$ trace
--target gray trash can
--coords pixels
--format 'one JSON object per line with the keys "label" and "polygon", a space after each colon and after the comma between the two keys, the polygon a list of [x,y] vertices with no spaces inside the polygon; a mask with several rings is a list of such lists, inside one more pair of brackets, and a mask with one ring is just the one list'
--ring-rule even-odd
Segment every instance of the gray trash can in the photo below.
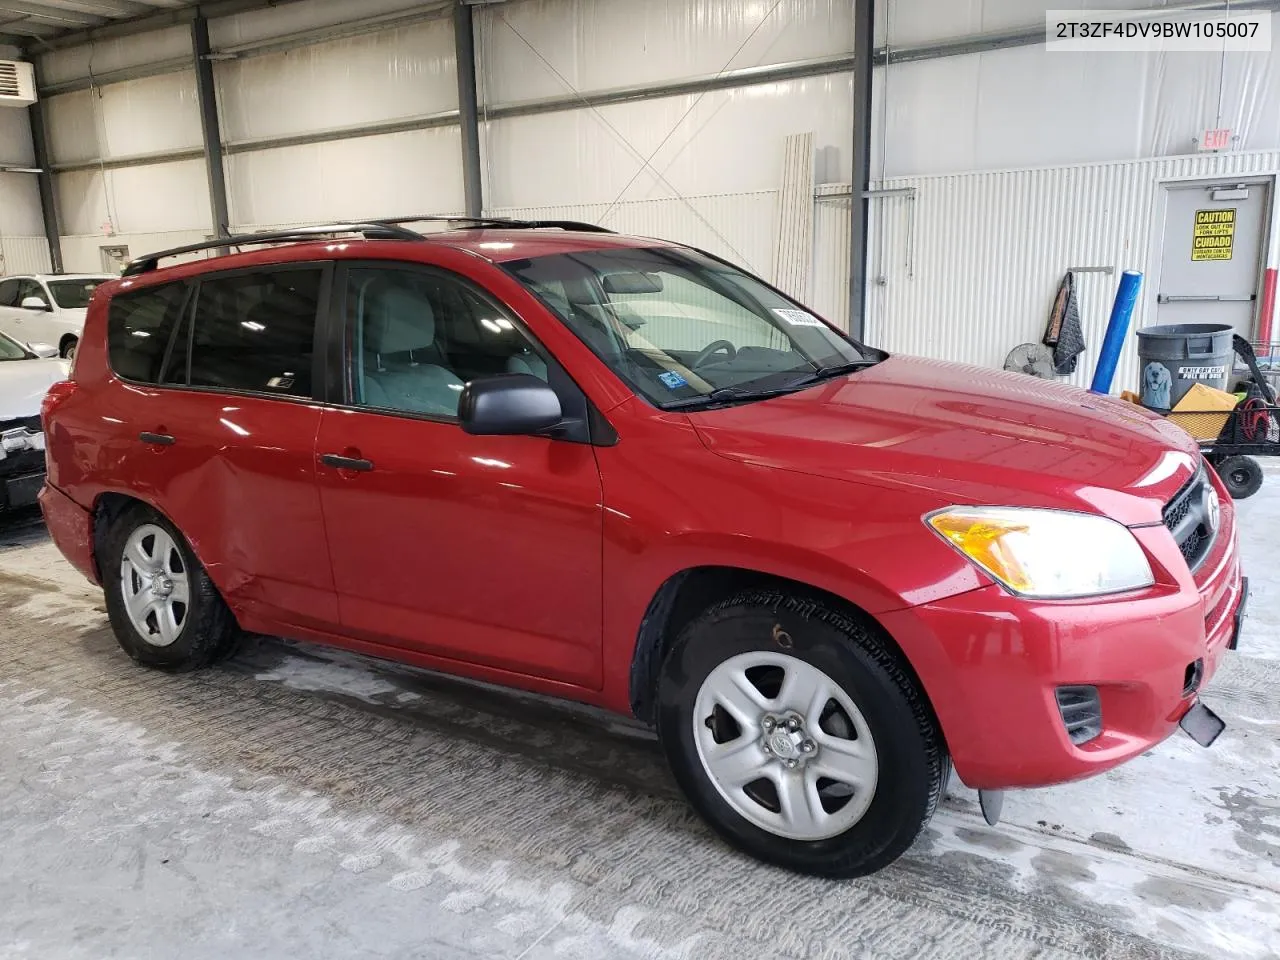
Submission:
{"label": "gray trash can", "polygon": [[1220,324],[1174,324],[1151,326],[1137,331],[1140,374],[1140,397],[1143,405],[1156,410],[1167,411],[1175,405],[1196,382],[1225,391],[1233,365],[1233,326]]}

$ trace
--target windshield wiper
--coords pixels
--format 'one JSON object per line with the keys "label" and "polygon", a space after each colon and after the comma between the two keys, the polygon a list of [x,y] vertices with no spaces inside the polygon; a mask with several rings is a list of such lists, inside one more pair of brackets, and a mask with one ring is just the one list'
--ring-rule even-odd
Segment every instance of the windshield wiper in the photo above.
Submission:
{"label": "windshield wiper", "polygon": [[813,370],[786,382],[765,387],[753,387],[748,384],[722,387],[700,396],[678,399],[663,404],[664,410],[768,398],[794,392],[825,380],[871,366],[881,361],[872,359],[860,359],[841,363],[819,366]]}

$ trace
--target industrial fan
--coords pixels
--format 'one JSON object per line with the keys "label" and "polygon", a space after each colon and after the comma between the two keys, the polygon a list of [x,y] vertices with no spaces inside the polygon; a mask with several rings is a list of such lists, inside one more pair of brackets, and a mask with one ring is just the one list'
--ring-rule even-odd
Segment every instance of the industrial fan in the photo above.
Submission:
{"label": "industrial fan", "polygon": [[1053,351],[1051,347],[1038,343],[1025,343],[1014,348],[1007,356],[1003,366],[1006,371],[1018,372],[1044,379],[1055,379],[1056,375]]}

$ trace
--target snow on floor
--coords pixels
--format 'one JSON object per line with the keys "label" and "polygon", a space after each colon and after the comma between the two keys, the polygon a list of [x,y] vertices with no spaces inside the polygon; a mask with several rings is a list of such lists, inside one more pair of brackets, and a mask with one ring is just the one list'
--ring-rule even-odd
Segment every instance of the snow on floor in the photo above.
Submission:
{"label": "snow on floor", "polygon": [[515,695],[341,652],[262,639],[221,668],[182,677],[136,669],[114,647],[97,593],[62,561],[33,517],[0,526],[0,957],[473,957],[1171,957],[1280,957],[1280,569],[1269,558],[1280,529],[1280,473],[1271,472],[1261,494],[1237,505],[1252,602],[1243,640],[1203,696],[1230,725],[1211,751],[1178,736],[1116,771],[1082,783],[1009,794],[999,828],[983,824],[972,792],[955,782],[927,834],[898,865],[864,881],[829,883],[782,873],[728,851],[701,826],[679,796],[650,734],[630,721],[528,695]]}

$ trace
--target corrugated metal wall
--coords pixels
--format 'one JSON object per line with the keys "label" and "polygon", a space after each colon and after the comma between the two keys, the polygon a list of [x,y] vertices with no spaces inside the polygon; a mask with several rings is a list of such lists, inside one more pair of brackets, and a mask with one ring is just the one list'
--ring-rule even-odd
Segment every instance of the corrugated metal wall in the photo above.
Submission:
{"label": "corrugated metal wall", "polygon": [[0,236],[0,276],[27,273],[43,273],[51,270],[51,262],[48,242],[44,236],[33,237],[21,236]]}
{"label": "corrugated metal wall", "polygon": [[[1176,157],[1142,161],[892,179],[875,184],[882,189],[914,188],[915,198],[879,197],[873,203],[867,339],[885,349],[998,367],[1013,346],[1041,339],[1053,296],[1065,271],[1072,266],[1108,266],[1114,274],[1080,274],[1078,290],[1088,349],[1072,382],[1087,384],[1095,364],[1120,270],[1137,269],[1147,274],[1135,316],[1134,329],[1153,321],[1156,290],[1152,259],[1160,243],[1157,202],[1163,182],[1247,175],[1273,175],[1280,171],[1280,151]],[[817,290],[835,289],[848,274],[847,237],[819,244]],[[1132,385],[1136,376],[1136,343],[1129,337],[1117,376],[1116,390]],[[822,210],[840,205],[819,202],[819,236],[835,233]]]}

